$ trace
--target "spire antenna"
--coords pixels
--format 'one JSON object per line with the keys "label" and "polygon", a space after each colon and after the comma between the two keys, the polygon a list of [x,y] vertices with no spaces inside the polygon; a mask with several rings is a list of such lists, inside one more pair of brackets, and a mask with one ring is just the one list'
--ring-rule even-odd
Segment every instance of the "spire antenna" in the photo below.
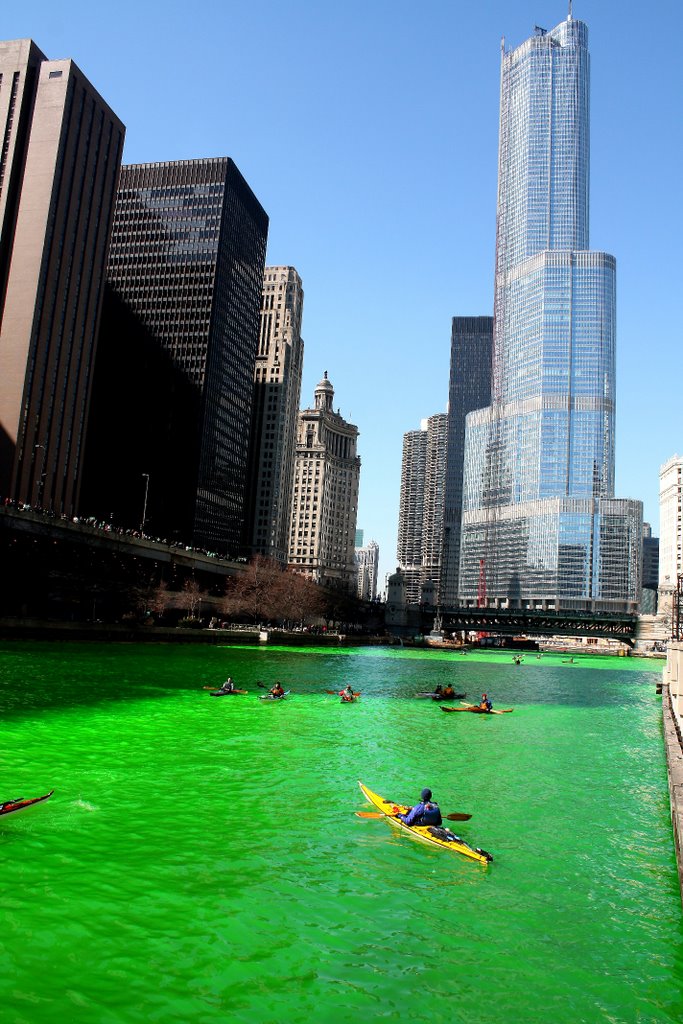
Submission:
{"label": "spire antenna", "polygon": [[572,4],[573,0],[568,0],[568,20],[572,21]]}

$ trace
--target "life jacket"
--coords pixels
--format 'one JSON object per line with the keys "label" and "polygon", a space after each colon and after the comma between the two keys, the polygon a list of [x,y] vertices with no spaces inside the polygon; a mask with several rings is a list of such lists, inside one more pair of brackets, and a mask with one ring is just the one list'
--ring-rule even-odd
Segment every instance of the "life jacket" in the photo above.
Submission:
{"label": "life jacket", "polygon": [[442,823],[442,816],[438,804],[430,801],[426,803],[423,811],[420,817],[419,824],[426,826],[440,826]]}

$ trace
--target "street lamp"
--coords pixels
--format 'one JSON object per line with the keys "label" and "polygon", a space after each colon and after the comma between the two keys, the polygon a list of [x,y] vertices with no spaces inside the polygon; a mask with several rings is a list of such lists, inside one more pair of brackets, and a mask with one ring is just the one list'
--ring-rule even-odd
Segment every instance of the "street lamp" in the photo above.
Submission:
{"label": "street lamp", "polygon": [[144,497],[142,517],[141,526],[141,533],[144,537],[144,530],[146,518],[146,513],[148,496],[149,480],[149,473],[141,473],[142,477],[145,478],[145,484]]}

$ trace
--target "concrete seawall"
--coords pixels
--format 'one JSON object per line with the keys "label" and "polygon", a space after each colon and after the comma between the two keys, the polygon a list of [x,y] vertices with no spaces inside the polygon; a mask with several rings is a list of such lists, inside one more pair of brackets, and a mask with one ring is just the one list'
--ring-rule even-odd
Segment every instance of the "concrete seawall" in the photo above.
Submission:
{"label": "concrete seawall", "polygon": [[683,644],[675,643],[669,645],[662,692],[663,721],[673,833],[681,893],[683,899],[683,726],[681,717],[683,682]]}

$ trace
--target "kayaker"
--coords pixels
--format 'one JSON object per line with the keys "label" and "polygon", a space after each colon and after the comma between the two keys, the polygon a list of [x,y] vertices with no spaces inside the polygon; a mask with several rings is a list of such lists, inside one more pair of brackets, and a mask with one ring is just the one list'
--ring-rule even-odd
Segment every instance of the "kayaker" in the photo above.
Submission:
{"label": "kayaker", "polygon": [[455,696],[455,692],[450,682],[443,690],[441,694],[444,698],[452,698]]}
{"label": "kayaker", "polygon": [[225,693],[232,693],[235,691],[235,687],[234,682],[231,677],[227,677],[229,678],[224,682],[220,688],[220,692]]}
{"label": "kayaker", "polygon": [[271,696],[278,698],[284,696],[285,692],[280,682],[278,680],[274,685],[269,692]]}
{"label": "kayaker", "polygon": [[404,814],[397,814],[396,816],[407,825],[421,825],[425,826],[429,825],[438,826],[442,826],[442,817],[438,804],[432,800],[432,791],[428,788],[424,788],[421,792],[421,802],[411,808]]}
{"label": "kayaker", "polygon": [[350,684],[340,692],[340,696],[344,701],[351,702],[356,699],[352,688]]}
{"label": "kayaker", "polygon": [[481,699],[479,706],[481,710],[491,711],[492,707],[492,703],[489,699],[486,693],[483,693]]}

